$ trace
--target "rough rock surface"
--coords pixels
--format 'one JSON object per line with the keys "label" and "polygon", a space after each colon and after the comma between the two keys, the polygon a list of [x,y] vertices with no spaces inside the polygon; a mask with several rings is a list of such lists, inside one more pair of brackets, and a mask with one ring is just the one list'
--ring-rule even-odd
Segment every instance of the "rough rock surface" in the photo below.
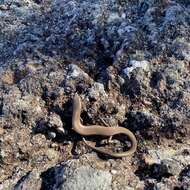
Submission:
{"label": "rough rock surface", "polygon": [[[77,190],[90,189],[94,190],[98,189],[103,190],[109,190],[111,187],[112,176],[110,172],[108,171],[103,171],[87,166],[75,166],[77,161],[73,161],[71,160],[69,164],[65,165],[57,166],[49,170],[42,174],[44,180],[43,181],[42,188],[47,189],[54,189],[71,190],[69,189]],[[52,178],[53,175],[53,180]],[[54,181],[53,183],[51,182]]]}
{"label": "rough rock surface", "polygon": [[[188,190],[190,186],[190,172],[189,168],[190,158],[190,47],[190,4],[188,0],[106,0],[102,1],[96,0],[0,0],[0,162],[0,189],[36,189],[67,189],[79,189],[86,185],[90,189],[101,189],[169,190]],[[95,154],[81,142],[81,137],[71,130],[72,106],[72,97],[77,92],[82,99],[82,112],[81,117],[84,124],[97,124],[111,126],[121,125],[130,129],[136,136],[138,140],[138,150],[133,156],[116,160]],[[67,165],[68,161],[76,164],[71,167]],[[84,178],[90,183],[84,184]],[[93,139],[98,144],[98,139]]]}

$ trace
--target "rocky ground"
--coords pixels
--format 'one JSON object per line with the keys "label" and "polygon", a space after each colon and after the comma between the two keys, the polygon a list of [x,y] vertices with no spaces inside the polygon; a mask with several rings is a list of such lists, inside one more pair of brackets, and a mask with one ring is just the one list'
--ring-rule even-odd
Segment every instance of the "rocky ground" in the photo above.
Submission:
{"label": "rocky ground", "polygon": [[[85,190],[190,190],[190,58],[190,0],[85,0],[0,0],[0,162],[0,190],[41,190]],[[82,119],[84,124],[97,124],[111,126],[119,125],[130,129],[135,135],[138,141],[138,149],[134,155],[120,159],[114,159],[95,153],[82,142],[82,137],[71,130],[72,107],[72,99],[76,91],[82,99]],[[99,139],[94,139],[98,143]]]}

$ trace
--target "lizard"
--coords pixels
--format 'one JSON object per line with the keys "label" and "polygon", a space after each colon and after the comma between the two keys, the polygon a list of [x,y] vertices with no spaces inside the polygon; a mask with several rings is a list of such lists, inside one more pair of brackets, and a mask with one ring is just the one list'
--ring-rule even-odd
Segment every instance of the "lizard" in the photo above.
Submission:
{"label": "lizard", "polygon": [[137,147],[137,142],[136,138],[132,132],[128,129],[123,127],[106,127],[98,125],[92,125],[86,126],[81,123],[81,119],[80,117],[81,113],[81,109],[82,105],[81,104],[81,100],[80,96],[76,93],[73,99],[73,104],[72,123],[72,129],[77,133],[83,136],[100,135],[100,136],[111,137],[117,134],[123,134],[127,135],[132,143],[131,148],[127,151],[119,153],[111,152],[110,151],[101,149],[92,145],[88,144],[84,137],[83,138],[84,143],[91,148],[96,151],[100,153],[102,153],[108,155],[112,157],[119,158],[131,155],[136,151]]}

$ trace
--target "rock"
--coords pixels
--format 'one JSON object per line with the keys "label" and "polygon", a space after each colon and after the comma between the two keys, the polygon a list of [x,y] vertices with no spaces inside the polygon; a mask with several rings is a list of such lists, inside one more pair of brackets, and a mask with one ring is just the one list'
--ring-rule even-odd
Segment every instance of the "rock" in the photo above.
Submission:
{"label": "rock", "polygon": [[155,125],[159,124],[159,118],[158,118],[151,113],[147,110],[144,110],[140,111],[133,111],[127,114],[128,118],[127,117],[127,122],[131,124],[132,127],[133,125],[133,129],[142,131],[142,128],[147,130],[148,132],[148,128],[150,128],[152,126],[157,126]]}
{"label": "rock", "polygon": [[48,120],[47,124],[50,128],[54,128],[58,131],[64,134],[65,132],[64,127],[63,129],[63,124],[60,116],[54,113],[52,113],[48,116]]}
{"label": "rock", "polygon": [[[19,190],[36,190],[40,190],[42,181],[41,180],[39,173],[35,170],[34,171],[30,171],[22,175],[21,176],[21,172],[18,171],[17,174],[14,174],[14,178],[6,180],[2,183],[0,185],[0,190],[10,189]],[[17,176],[18,174],[20,177],[20,178]]]}
{"label": "rock", "polygon": [[188,166],[184,168],[181,172],[179,176],[179,181],[181,182],[180,186],[181,184],[181,188],[188,189],[190,189],[190,167],[188,164]]}
{"label": "rock", "polygon": [[54,139],[56,137],[56,133],[51,131],[49,131],[48,134],[49,138]]}
{"label": "rock", "polygon": [[155,182],[152,188],[154,190],[169,190],[173,189],[178,188],[178,183],[176,179],[175,178],[173,179],[165,179],[158,183]]}
{"label": "rock", "polygon": [[89,90],[88,94],[90,98],[92,98],[96,100],[101,97],[107,97],[107,95],[104,89],[104,85],[100,83],[96,82],[95,82],[91,88]]}
{"label": "rock", "polygon": [[65,92],[69,93],[68,94],[72,92],[72,91],[76,91],[76,89],[79,85],[80,87],[80,81],[82,80],[87,82],[85,83],[89,83],[90,82],[90,78],[87,73],[86,73],[76,65],[74,64],[70,64],[67,68],[66,80],[64,80],[64,83],[63,81]]}
{"label": "rock", "polygon": [[81,77],[88,77],[88,75],[76,65],[75,64],[71,64],[68,66],[68,70],[67,79],[72,79],[70,78],[75,79]]}
{"label": "rock", "polygon": [[184,8],[178,5],[174,5],[169,7],[168,8],[166,11],[164,25],[166,25],[171,22],[177,22],[178,20],[182,21],[184,20],[186,15],[183,17],[184,16],[178,17],[178,13],[179,14],[183,15],[185,13],[182,13],[183,9]]}
{"label": "rock", "polygon": [[180,39],[176,39],[173,43],[171,49],[172,52],[177,59],[181,60],[185,60],[190,61],[190,44],[185,41],[186,40]]}
{"label": "rock", "polygon": [[130,78],[130,75],[133,70],[137,68],[140,68],[146,71],[150,70],[149,69],[149,65],[148,61],[143,60],[143,61],[132,60],[129,62],[129,66],[124,69],[123,68],[123,73]]}
{"label": "rock", "polygon": [[43,102],[40,98],[32,95],[22,96],[21,97],[21,92],[16,88],[9,92],[11,93],[6,95],[5,94],[4,98],[2,111],[5,116],[9,116],[12,114],[14,114],[26,123],[30,121],[31,123],[34,122],[43,115],[43,109],[42,111]]}
{"label": "rock", "polygon": [[[176,171],[173,171],[175,176],[175,172],[178,172],[182,166],[187,166],[189,161],[190,161],[190,156],[189,154],[185,155],[183,154],[184,150],[186,153],[189,149],[189,147],[185,145],[184,146],[184,147],[180,149],[176,150],[172,149],[160,149],[160,148],[157,150],[153,149],[149,149],[149,154],[154,161],[155,159],[155,163],[162,164],[166,163],[165,164],[167,167],[167,162],[169,167],[171,166],[171,171],[172,173],[172,168],[176,165],[177,166],[180,168],[178,170],[177,168]],[[161,162],[164,161],[163,163]],[[174,170],[176,169],[173,169]]]}
{"label": "rock", "polygon": [[156,88],[161,92],[163,93],[166,88],[166,80],[165,76],[163,72],[155,71],[157,72],[153,72],[152,75],[150,83],[151,87]]}
{"label": "rock", "polygon": [[66,178],[66,172],[65,175],[66,182],[64,182],[63,190],[64,189],[66,189],[81,190],[86,188],[90,190],[90,189],[94,190],[98,189],[103,190],[110,189],[111,185],[111,178],[112,180],[111,174],[108,173],[110,172],[106,172],[90,168],[86,167],[80,167],[79,169],[75,170],[75,171],[72,176],[71,175],[69,181],[67,176]]}
{"label": "rock", "polygon": [[[54,166],[47,178],[43,176],[41,189],[61,189],[79,186],[89,188],[89,183],[94,183],[94,187],[112,189],[162,189],[189,189],[189,183],[188,172],[183,174],[190,162],[188,151],[184,152],[178,150],[182,147],[189,148],[185,144],[189,139],[189,124],[184,125],[184,120],[190,117],[190,104],[189,45],[190,34],[189,29],[190,12],[189,0],[142,0],[138,1],[116,0],[106,0],[102,1],[88,0],[0,0],[0,148],[1,152],[0,161],[0,173],[1,189],[13,189],[15,184],[21,189],[29,184],[29,188],[38,188],[35,177],[32,186],[28,180],[36,167],[38,177],[47,168]],[[84,163],[74,167],[62,165],[58,166],[56,162],[65,161],[77,155],[72,155],[71,147],[76,144],[81,145],[82,153],[88,150],[80,141],[80,137],[71,131],[72,109],[72,97],[77,92],[82,97],[82,116],[84,124],[106,123],[112,126],[119,125],[127,127],[137,135],[140,144],[136,155],[122,159],[109,159],[113,163],[106,168],[110,171],[117,170],[112,180],[111,175],[103,166],[107,160],[98,159],[96,155],[89,158],[88,162],[102,166],[94,169],[90,167],[84,157],[80,156]],[[135,168],[142,162],[143,167],[140,171],[141,175],[134,173]],[[142,152],[147,156],[143,161],[140,156]],[[63,179],[64,172],[72,177]],[[82,174],[88,183],[80,181]],[[69,130],[65,134],[64,127]],[[48,133],[53,139],[48,138]]]}
{"label": "rock", "polygon": [[146,92],[149,87],[149,77],[147,76],[147,72],[142,69],[135,69],[134,72],[131,73],[130,78],[129,77],[125,77],[125,82],[122,87],[122,92],[124,95],[128,95],[131,98],[135,98],[140,96],[144,96],[148,93]]}
{"label": "rock", "polygon": [[[188,153],[184,155],[184,151],[187,152],[186,147],[187,146],[188,148],[188,145],[184,145],[182,149],[165,149],[167,148],[161,149],[159,148],[156,150],[149,151],[148,155],[144,154],[143,157],[144,166],[143,167],[143,163],[136,172],[139,176],[140,178],[145,180],[146,186],[152,189],[157,189],[155,190],[162,189],[173,189],[176,187],[182,188],[188,186],[188,170],[190,159],[190,157]],[[184,181],[183,180],[183,176],[185,176]],[[154,179],[152,180],[150,182],[150,179]]]}
{"label": "rock", "polygon": [[96,169],[92,168],[89,166],[81,166],[77,167],[72,164],[68,164],[64,165],[56,166],[50,169],[43,173],[42,177],[43,179],[42,187],[45,189],[49,189],[72,190],[81,190],[85,189],[94,190],[98,189],[103,190],[109,190],[111,187],[111,183],[112,177],[110,173],[109,172]]}
{"label": "rock", "polygon": [[58,152],[51,148],[49,148],[46,153],[47,156],[50,161],[51,159],[51,161],[55,160],[55,161],[59,159],[59,155],[60,156]]}
{"label": "rock", "polygon": [[37,189],[35,190],[40,190],[41,186],[41,179],[38,173],[33,171],[34,172],[29,172],[24,176],[20,179],[14,187],[14,190],[32,190]]}
{"label": "rock", "polygon": [[0,81],[6,84],[10,84],[8,85],[14,84],[14,79],[15,81],[14,77],[14,73],[10,70],[7,70],[7,71],[1,74]]}
{"label": "rock", "polygon": [[117,32],[118,32],[119,35],[122,36],[126,34],[127,33],[133,32],[137,30],[138,29],[133,26],[129,25],[125,26],[125,23],[124,23],[122,24],[121,25]]}
{"label": "rock", "polygon": [[168,174],[170,174],[174,176],[180,175],[179,174],[182,170],[183,169],[183,165],[179,164],[181,163],[174,159],[166,159],[161,161],[161,165],[165,166]]}

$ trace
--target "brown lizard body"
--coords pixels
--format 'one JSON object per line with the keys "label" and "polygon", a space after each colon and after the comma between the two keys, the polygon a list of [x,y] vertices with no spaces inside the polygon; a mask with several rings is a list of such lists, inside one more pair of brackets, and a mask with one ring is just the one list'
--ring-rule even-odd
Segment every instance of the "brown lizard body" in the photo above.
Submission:
{"label": "brown lizard body", "polygon": [[137,141],[133,133],[129,130],[123,127],[105,127],[97,125],[93,125],[85,126],[81,123],[80,119],[81,109],[81,101],[80,97],[76,94],[74,97],[73,102],[73,109],[72,124],[72,128],[73,130],[81,135],[85,136],[98,135],[102,136],[106,136],[110,137],[117,134],[126,134],[129,138],[132,143],[132,145],[130,149],[128,151],[120,153],[116,153],[101,149],[88,144],[86,140],[83,137],[83,139],[85,143],[86,144],[93,149],[98,152],[109,155],[113,157],[122,157],[127,156],[132,154],[136,151],[137,145]]}

